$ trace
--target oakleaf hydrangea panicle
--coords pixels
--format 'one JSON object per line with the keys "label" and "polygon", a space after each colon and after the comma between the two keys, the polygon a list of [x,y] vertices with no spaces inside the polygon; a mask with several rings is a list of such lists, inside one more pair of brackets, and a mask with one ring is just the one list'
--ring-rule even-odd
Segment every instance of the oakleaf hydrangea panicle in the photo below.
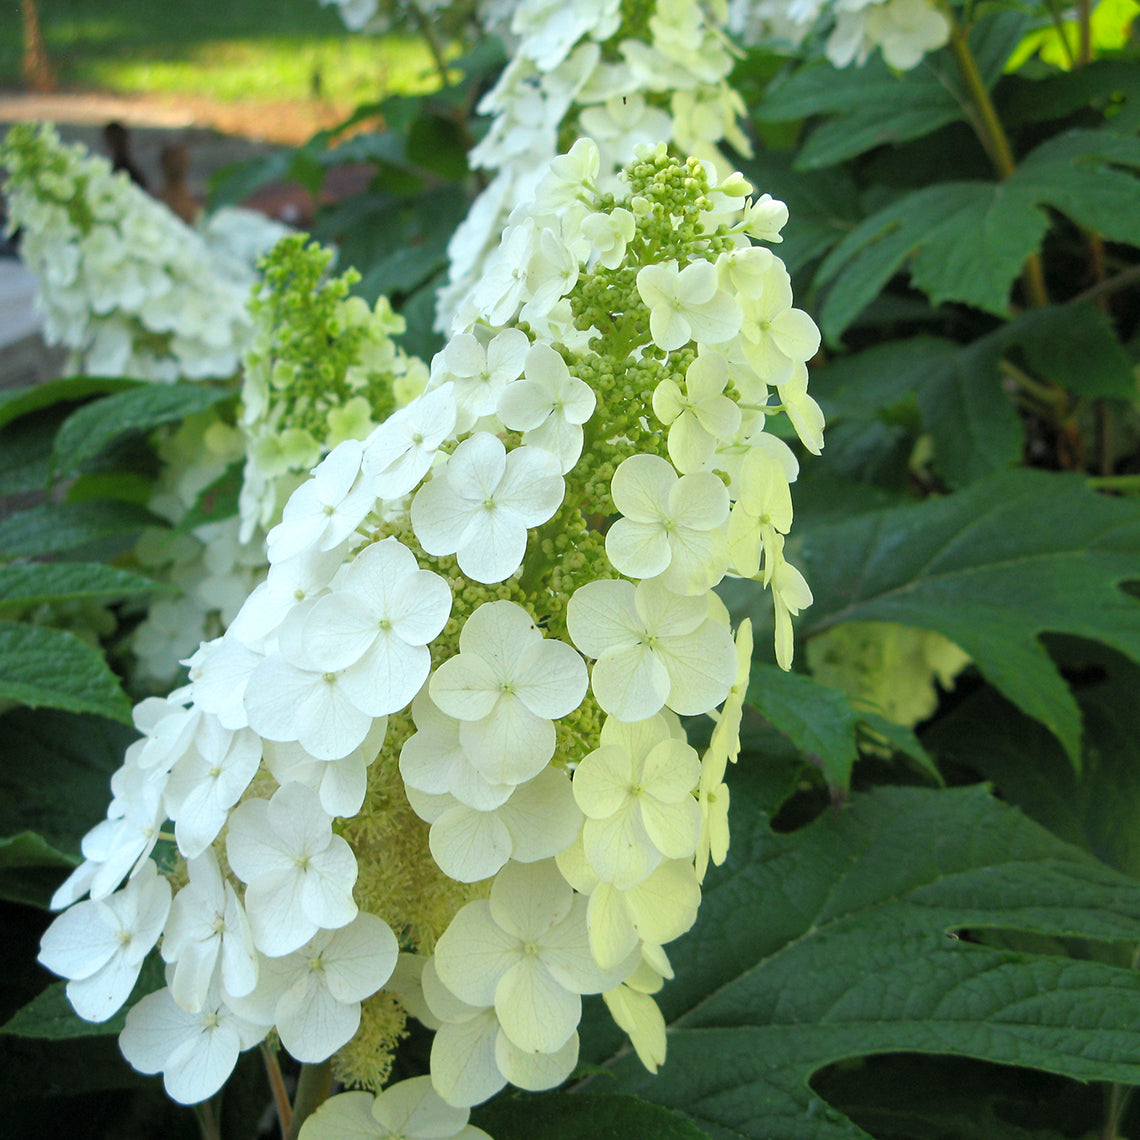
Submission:
{"label": "oakleaf hydrangea panicle", "polygon": [[[335,1134],[338,1127],[382,1137],[411,1124],[470,1137],[464,1112],[508,1084],[539,1091],[565,1081],[577,1062],[582,999],[600,995],[651,1070],[665,1059],[664,1023],[653,996],[672,974],[665,948],[695,922],[707,866],[722,862],[729,847],[725,771],[739,752],[739,725],[752,657],[751,623],[734,632],[715,588],[729,574],[773,590],[777,660],[790,666],[792,614],[810,602],[810,590],[784,553],[791,526],[789,484],[799,469],[788,446],[764,430],[768,418],[790,410],[777,394],[816,349],[811,319],[794,307],[772,256],[750,257],[755,213],[739,174],[722,182],[710,166],[646,146],[623,174],[617,193],[597,187],[589,140],[576,144],[572,198],[556,185],[516,215],[518,232],[542,255],[518,262],[509,300],[492,281],[482,308],[435,360],[426,389],[363,440],[344,439],[294,492],[268,542],[269,575],[218,641],[204,645],[190,661],[190,683],[167,699],[144,702],[135,713],[142,736],[114,779],[109,817],[84,842],[85,861],[56,898],[68,906],[45,935],[42,959],[78,991],[77,1007],[105,1018],[124,1000],[142,957],[160,938],[169,984],[130,1012],[122,1044],[129,1061],[146,1072],[164,1071],[168,1090],[179,1100],[212,1094],[239,1053],[271,1030],[298,1060],[333,1063],[345,1083],[382,1090],[393,1050],[410,1015],[435,1032],[428,1079],[393,1086],[376,1097],[355,1091],[333,1099],[305,1125],[305,1137]],[[818,449],[822,419],[804,386],[789,389],[796,415],[789,415],[808,450]],[[749,351],[766,313],[794,314],[771,351]],[[702,756],[687,740],[681,715],[715,720],[711,743]],[[177,866],[173,901],[149,854],[160,834]],[[620,258],[605,225],[586,225],[622,211]],[[73,944],[93,929],[100,949]]]}

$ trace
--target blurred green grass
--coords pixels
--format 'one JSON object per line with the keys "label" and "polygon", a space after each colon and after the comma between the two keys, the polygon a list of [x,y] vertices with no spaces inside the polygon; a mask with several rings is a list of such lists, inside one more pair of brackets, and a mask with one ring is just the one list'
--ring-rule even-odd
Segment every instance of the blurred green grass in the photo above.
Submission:
{"label": "blurred green grass", "polygon": [[[193,94],[228,102],[247,100],[286,101],[319,97],[335,104],[356,104],[396,92],[413,93],[439,86],[428,47],[416,39],[394,36],[378,39],[347,32],[335,8],[322,7],[317,0],[86,0],[38,0],[40,24],[51,63],[63,88],[97,89],[123,93]],[[0,87],[19,88],[22,35],[19,3],[0,3]]]}

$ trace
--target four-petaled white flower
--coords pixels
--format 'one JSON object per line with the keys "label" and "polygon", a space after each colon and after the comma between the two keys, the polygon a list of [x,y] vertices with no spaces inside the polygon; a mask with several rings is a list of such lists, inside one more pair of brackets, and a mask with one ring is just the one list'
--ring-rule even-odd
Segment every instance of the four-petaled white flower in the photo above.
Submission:
{"label": "four-petaled white flower", "polygon": [[430,680],[430,695],[441,711],[461,721],[460,739],[464,752],[482,775],[493,784],[517,784],[533,778],[546,766],[555,749],[555,731],[552,721],[569,714],[580,704],[588,685],[586,667],[580,655],[562,641],[544,638],[527,612],[512,602],[500,601],[482,604],[468,619],[460,635],[460,653],[442,664]]}
{"label": "four-petaled white flower", "polygon": [[586,925],[586,899],[574,893],[551,861],[525,865],[510,862],[494,880],[489,898],[469,903],[460,910],[436,945],[435,964],[441,982],[462,1001],[479,1008],[493,1005],[503,1032],[519,1049],[549,1054],[563,1047],[576,1030],[581,1014],[581,994],[600,993],[621,981],[635,963],[620,962],[614,970],[601,970],[590,953]]}
{"label": "four-petaled white flower", "polygon": [[729,342],[740,331],[742,318],[741,306],[731,294],[720,288],[715,264],[702,260],[693,261],[680,270],[674,259],[662,263],[644,266],[637,274],[636,283],[641,298],[650,310],[650,330],[655,344],[666,352],[681,348],[693,340],[712,345]]}
{"label": "four-petaled white flower", "polygon": [[370,913],[359,913],[352,921],[336,931],[321,930],[303,945],[283,957],[261,959],[259,984],[251,994],[230,1003],[242,1016],[275,1024],[283,1044],[293,1057],[305,1063],[325,1060],[350,1040],[360,1024],[361,1002],[385,985],[396,966],[399,950],[395,936],[384,921]]}
{"label": "four-petaled white flower", "polygon": [[412,491],[431,467],[441,443],[451,435],[455,426],[457,409],[453,384],[445,383],[419,397],[387,418],[364,442],[362,469],[365,483],[377,497],[390,500],[400,498]]}
{"label": "four-petaled white flower", "polygon": [[348,538],[373,507],[375,496],[368,481],[358,479],[363,453],[363,444],[356,440],[347,440],[334,449],[314,470],[312,478],[298,488],[286,503],[280,523],[271,530],[267,538],[270,562],[281,561],[308,549],[326,551],[338,546]]}
{"label": "four-petaled white flower", "polygon": [[550,520],[565,496],[559,461],[543,448],[523,446],[507,452],[502,442],[487,432],[478,432],[459,444],[446,466],[418,491],[411,505],[411,519],[416,535],[426,552],[435,555],[457,554],[460,569],[478,583],[500,582],[514,573],[523,561],[528,529]]}
{"label": "four-petaled white flower", "polygon": [[714,616],[715,595],[682,596],[673,593],[655,580],[641,582],[636,588],[628,581],[604,580],[582,585],[569,600],[566,623],[575,646],[595,660],[590,683],[601,709],[622,721],[636,721],[650,718],[665,705],[683,715],[696,715],[712,709],[725,698],[736,675],[736,657],[729,629]]}
{"label": "four-petaled white flower", "polygon": [[125,888],[102,899],[90,899],[76,904],[56,918],[42,936],[38,960],[50,970],[68,979],[66,995],[79,1016],[89,1021],[102,1022],[113,1016],[127,999],[140,973],[143,961],[158,939],[171,906],[171,889],[165,878],[160,877],[153,861],[144,860]]}
{"label": "four-petaled white flower", "polygon": [[650,454],[636,454],[624,460],[614,474],[610,490],[616,507],[623,517],[613,523],[606,535],[606,552],[616,569],[627,576],[644,579],[655,578],[664,586],[680,595],[702,594],[721,580],[728,566],[728,548],[724,531],[729,512],[729,495],[721,479],[709,472],[680,476],[666,460]]}
{"label": "four-petaled white flower", "polygon": [[271,800],[251,799],[242,803],[231,815],[225,850],[232,870],[246,884],[245,903],[256,947],[273,958],[294,952],[322,929],[335,929],[350,923],[358,912],[352,894],[358,871],[356,860],[347,842],[332,832],[330,819],[320,806],[316,794],[302,784],[291,783],[279,788]]}
{"label": "four-petaled white flower", "polygon": [[146,996],[128,1011],[125,1027],[118,1038],[125,1059],[138,1071],[147,1074],[163,1073],[166,1093],[179,1104],[194,1104],[206,1100],[218,1091],[233,1071],[240,1053],[261,1041],[269,1031],[270,1023],[250,1021],[233,1011],[215,984],[197,1010],[186,1010],[176,1002],[169,987]]}
{"label": "four-petaled white flower", "polygon": [[451,611],[451,592],[444,578],[420,568],[413,553],[394,538],[388,538],[364,548],[334,579],[332,591],[315,601],[306,616],[300,633],[303,658],[316,671],[341,673],[338,686],[353,706],[373,718],[399,711],[411,701],[427,677],[430,667],[429,643],[439,635]]}
{"label": "four-petaled white flower", "polygon": [[558,457],[563,475],[572,469],[580,456],[583,440],[582,426],[593,413],[597,400],[591,388],[577,377],[572,376],[562,356],[547,344],[535,344],[527,354],[524,378],[507,386],[499,398],[498,415],[507,427],[524,432],[524,443],[544,448]]}
{"label": "four-petaled white flower", "polygon": [[518,329],[505,329],[485,344],[472,334],[462,333],[455,335],[433,361],[433,384],[450,382],[453,387],[457,413],[454,427],[457,434],[468,431],[479,418],[494,413],[501,394],[507,385],[522,374],[526,355],[531,346],[527,335]]}
{"label": "four-petaled white flower", "polygon": [[573,796],[587,817],[582,836],[586,859],[599,878],[623,891],[647,878],[664,859],[686,859],[695,854],[702,816],[694,795],[702,770],[695,751],[682,739],[675,738],[665,717],[658,716],[628,725],[610,718],[603,724],[599,747],[585,756],[574,771]]}
{"label": "four-petaled white flower", "polygon": [[208,849],[188,862],[189,882],[174,898],[164,931],[162,953],[164,960],[172,964],[169,984],[174,1000],[188,1013],[202,1010],[217,972],[225,993],[240,997],[252,991],[257,981],[257,957],[247,917],[232,885],[222,878],[214,851]]}

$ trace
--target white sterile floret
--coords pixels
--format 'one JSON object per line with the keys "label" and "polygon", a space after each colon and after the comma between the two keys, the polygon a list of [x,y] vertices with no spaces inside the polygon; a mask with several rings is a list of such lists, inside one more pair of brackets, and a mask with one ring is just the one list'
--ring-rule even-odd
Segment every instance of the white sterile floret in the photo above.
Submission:
{"label": "white sterile floret", "polygon": [[744,457],[738,476],[733,481],[733,491],[737,497],[729,521],[728,538],[731,561],[736,573],[743,577],[752,578],[759,573],[762,553],[764,566],[764,586],[768,585],[777,557],[776,546],[781,535],[786,535],[791,527],[793,513],[790,489],[783,466],[778,457],[761,448],[751,448]]}
{"label": "white sterile floret", "polygon": [[367,546],[337,575],[331,592],[314,602],[301,627],[301,651],[309,666],[323,672],[341,672],[338,686],[355,707],[374,718],[396,712],[408,704],[426,680],[430,667],[430,644],[441,632],[451,611],[451,591],[443,577],[421,568],[412,552],[392,537]]}
{"label": "white sterile floret", "polygon": [[604,580],[580,586],[568,603],[567,624],[573,642],[583,653],[595,659],[590,685],[601,708],[621,721],[636,721],[650,718],[665,705],[684,716],[707,712],[724,700],[736,675],[736,656],[729,630],[712,614],[711,594],[691,597],[676,595],[654,580],[634,585],[628,581]]}
{"label": "white sterile floret", "polygon": [[772,242],[782,242],[780,231],[787,222],[789,215],[786,204],[765,192],[760,197],[750,201],[745,207],[744,216],[740,224],[745,233],[757,240]]}
{"label": "white sterile floret", "polygon": [[793,655],[794,641],[791,618],[812,603],[813,595],[801,572],[783,558],[783,535],[777,535],[778,541],[775,545],[778,552],[771,576],[771,589],[773,597],[775,621],[775,647],[777,663],[784,670],[790,669]]}
{"label": "white sterile floret", "polygon": [[193,1104],[206,1100],[218,1091],[233,1071],[240,1053],[261,1041],[269,1031],[270,1024],[253,1022],[235,1013],[228,1005],[215,984],[197,1010],[187,1010],[178,1005],[168,987],[148,995],[128,1011],[125,1027],[119,1037],[120,1048],[127,1061],[138,1071],[147,1074],[163,1073],[165,1091],[177,1103]]}
{"label": "white sterile floret", "polygon": [[301,784],[291,783],[279,788],[271,800],[251,799],[241,804],[231,815],[225,851],[232,871],[246,884],[245,903],[256,946],[272,958],[294,952],[321,929],[336,929],[349,923],[358,913],[352,894],[358,871],[355,856],[346,841],[332,832],[330,819],[321,807],[315,793]]}
{"label": "white sterile floret", "polygon": [[262,958],[258,986],[249,996],[230,1002],[241,1015],[274,1024],[286,1049],[296,1059],[306,1063],[323,1061],[352,1038],[360,1023],[362,1000],[372,995],[388,981],[397,962],[399,950],[395,936],[384,921],[372,914],[360,913],[349,923],[336,931],[322,930],[291,954],[278,958]]}
{"label": "white sterile floret", "polygon": [[67,979],[66,996],[81,1018],[100,1023],[111,1017],[126,1001],[140,973],[144,958],[156,944],[171,906],[171,888],[151,860],[144,861],[124,889],[101,899],[92,899],[78,903],[56,918],[42,936],[38,960],[47,968]]}
{"label": "white sterile floret", "polygon": [[818,328],[806,312],[792,307],[793,298],[790,277],[780,259],[773,258],[763,275],[762,290],[746,297],[742,330],[744,351],[749,362],[765,383],[781,385],[791,378],[795,364],[806,362],[818,351],[821,337]]}
{"label": "white sterile floret", "polygon": [[374,721],[363,742],[346,756],[331,760],[322,760],[312,756],[297,743],[263,741],[265,765],[280,785],[293,781],[306,785],[318,794],[322,808],[331,817],[351,818],[359,812],[367,792],[367,769],[375,760],[383,745],[387,728],[387,717],[380,717]]}
{"label": "white sterile floret", "polygon": [[187,1012],[198,1012],[203,1009],[216,973],[226,994],[242,997],[252,991],[257,981],[257,957],[247,916],[231,884],[223,879],[214,852],[209,849],[187,863],[189,882],[174,898],[163,934],[162,957],[172,968],[169,980],[171,993],[178,1005]]}
{"label": "white sterile floret", "polygon": [[514,328],[501,331],[486,344],[470,333],[460,333],[454,336],[432,362],[432,385],[451,382],[457,407],[455,426],[456,435],[468,431],[479,418],[494,413],[501,393],[505,386],[522,375],[524,360],[531,343],[525,333]]}
{"label": "white sterile floret", "polygon": [[425,1075],[393,1084],[375,1097],[366,1092],[345,1092],[331,1098],[306,1120],[300,1131],[299,1140],[491,1140],[483,1130],[468,1124],[469,1110],[448,1105],[433,1088],[431,1077]]}
{"label": "white sterile floret", "polygon": [[409,786],[405,792],[414,811],[430,825],[429,846],[437,865],[451,878],[461,882],[476,882],[493,877],[511,858],[523,864],[551,858],[575,841],[583,820],[565,773],[548,766],[529,782],[516,786],[507,802],[488,810],[476,810],[447,795],[429,795]]}
{"label": "white sterile floret", "polygon": [[587,817],[583,830],[584,851],[589,864],[601,880],[623,891],[646,879],[664,859],[688,859],[694,854],[699,837],[701,816],[694,794],[702,771],[695,750],[683,741],[674,737],[665,718],[660,716],[627,725],[608,717],[601,731],[599,747],[582,758],[574,772],[573,796]]}
{"label": "white sterile floret", "polygon": [[[332,761],[346,757],[358,749],[372,730],[375,721],[371,714],[360,709],[341,683],[346,671],[329,671],[308,667],[294,642],[290,659],[279,652],[261,661],[251,674],[246,693],[245,704],[250,726],[265,739],[283,743],[296,742],[316,759]],[[298,615],[297,626],[303,625],[303,615]]]}
{"label": "white sterile floret", "polygon": [[519,1049],[549,1054],[563,1047],[577,1028],[581,1014],[581,995],[612,989],[632,968],[633,962],[623,962],[610,972],[601,969],[590,954],[586,925],[586,899],[574,893],[552,861],[526,865],[509,862],[494,880],[489,899],[473,901],[460,910],[437,944],[434,962],[441,982],[461,1000],[478,1008],[493,1005],[503,1031]]}
{"label": "white sterile floret", "polygon": [[181,854],[191,859],[205,851],[221,831],[230,810],[239,800],[258,770],[262,752],[260,737],[248,729],[233,731],[224,728],[215,716],[206,716],[193,737],[193,745],[174,763],[165,792],[166,811],[175,822],[175,837]]}
{"label": "white sterile floret", "polygon": [[582,424],[589,420],[596,405],[596,397],[589,385],[571,374],[562,356],[547,344],[539,343],[530,348],[526,356],[524,378],[508,385],[501,394],[497,408],[499,417],[507,428],[524,432],[524,443],[547,449],[559,459],[562,475],[572,470],[581,453],[583,438]]}
{"label": "white sterile floret", "polygon": [[677,469],[686,474],[708,469],[714,459],[718,442],[731,440],[741,426],[741,413],[737,404],[723,393],[729,379],[729,363],[720,352],[704,352],[691,363],[686,371],[684,392],[672,378],[663,379],[655,389],[652,402],[654,413],[661,422],[669,427],[667,445],[670,457]]}
{"label": "white sterile floret", "polygon": [[740,306],[731,294],[720,288],[715,264],[699,259],[680,269],[674,259],[663,263],[645,266],[637,274],[636,283],[641,299],[650,309],[650,330],[655,344],[666,352],[681,348],[693,340],[714,345],[729,341],[740,331],[742,316]]}
{"label": "white sterile floret", "polygon": [[543,769],[554,753],[556,735],[552,721],[569,714],[580,704],[588,685],[586,667],[579,654],[563,642],[543,637],[529,614],[514,602],[485,602],[468,619],[459,637],[460,653],[442,664],[429,681],[431,698],[444,713],[463,722],[460,729],[461,746],[475,767],[489,782],[517,784],[533,778]]}
{"label": "white sterile floret", "polygon": [[607,533],[605,545],[608,558],[621,573],[633,578],[655,578],[675,593],[687,595],[701,594],[720,581],[728,567],[728,552],[724,529],[729,510],[729,495],[721,479],[710,473],[689,474],[679,478],[673,467],[661,457],[639,453],[624,460],[615,471],[610,489],[615,505],[623,517],[615,521]]}
{"label": "white sterile floret", "polygon": [[823,445],[824,416],[818,404],[807,392],[808,371],[803,363],[797,362],[790,376],[778,385],[778,392],[785,411],[805,447],[814,454],[820,455]]}
{"label": "white sterile floret", "polygon": [[460,443],[446,465],[416,495],[411,506],[411,519],[416,536],[427,553],[434,555],[456,554],[461,571],[476,581],[487,584],[503,581],[518,569],[526,551],[527,529],[548,521],[561,504],[565,492],[559,461],[549,452],[539,447],[521,446],[508,453],[502,442],[488,432],[479,432]]}
{"label": "white sterile floret", "polygon": [[457,412],[454,384],[445,383],[419,397],[387,418],[365,441],[362,468],[364,480],[378,498],[390,500],[401,498],[412,491],[431,467],[441,443],[453,434]]}
{"label": "white sterile floret", "polygon": [[417,731],[405,741],[400,753],[399,768],[406,785],[422,793],[433,796],[451,795],[461,803],[480,811],[488,811],[504,803],[516,787],[515,783],[490,781],[480,773],[464,752],[461,740],[461,721],[442,712],[431,699],[429,689],[426,685],[411,704],[411,712]]}
{"label": "white sterile floret", "polygon": [[617,269],[623,262],[627,245],[636,232],[636,222],[632,213],[620,206],[609,212],[590,213],[582,221],[581,232],[590,243],[599,263],[610,269]]}
{"label": "white sterile floret", "polygon": [[328,551],[338,546],[349,537],[373,507],[376,498],[367,480],[358,480],[363,454],[363,444],[357,440],[347,440],[334,449],[314,470],[312,477],[291,495],[283,510],[282,521],[270,531],[267,539],[270,562],[277,562],[307,550]]}
{"label": "white sterile floret", "polygon": [[558,156],[551,160],[548,171],[539,185],[536,196],[546,209],[555,210],[573,204],[585,195],[591,195],[595,189],[600,168],[600,157],[597,145],[591,138],[579,138],[566,154]]}
{"label": "white sterile floret", "polygon": [[624,961],[639,947],[660,946],[684,934],[695,922],[702,894],[690,859],[664,861],[645,879],[625,891],[600,880],[585,857],[582,838],[556,858],[559,871],[575,890],[588,897],[587,924],[590,947],[595,960],[605,968]]}
{"label": "white sterile floret", "polygon": [[465,1107],[480,1103],[497,1093],[507,1082],[530,1091],[541,1091],[561,1085],[576,1067],[579,1054],[579,1036],[575,1031],[561,1048],[549,1053],[524,1050],[515,1045],[503,1031],[493,1006],[474,1006],[460,1000],[440,981],[433,957],[425,963],[422,972],[422,994],[438,1027],[433,1040],[431,1052],[431,1080],[437,1092],[450,1104]]}

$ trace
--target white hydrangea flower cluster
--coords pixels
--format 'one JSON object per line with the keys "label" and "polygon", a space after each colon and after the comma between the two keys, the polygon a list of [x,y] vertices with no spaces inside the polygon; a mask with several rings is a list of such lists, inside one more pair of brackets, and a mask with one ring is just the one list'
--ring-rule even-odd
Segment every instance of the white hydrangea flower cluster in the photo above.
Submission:
{"label": "white hydrangea flower cluster", "polygon": [[479,112],[493,117],[488,133],[468,154],[472,168],[497,171],[449,242],[449,281],[439,294],[437,323],[441,331],[453,331],[473,319],[465,301],[480,277],[514,206],[531,198],[550,160],[576,136],[590,137],[598,144],[603,185],[612,190],[617,171],[632,158],[638,144],[672,143],[679,152],[724,165],[717,147],[725,140],[743,154],[751,153],[749,143],[736,121],[746,108],[727,80],[735,53],[722,31],[728,10],[724,0],[519,0],[509,25],[516,42],[512,58],[495,86],[479,103]]}
{"label": "white hydrangea flower cluster", "polygon": [[949,21],[934,0],[791,0],[729,0],[728,29],[745,43],[752,44],[773,40],[799,46],[811,33],[827,34],[824,53],[833,66],[863,65],[874,51],[879,49],[886,64],[902,72],[915,68],[926,54],[947,44],[951,30]]}
{"label": "white hydrangea flower cluster", "polygon": [[[39,960],[66,978],[77,1011],[99,1021],[124,1003],[146,954],[160,940],[168,984],[129,1010],[121,1048],[140,1071],[163,1072],[170,1095],[191,1102],[216,1092],[242,1051],[275,1029],[284,1047],[305,1063],[331,1056],[344,1080],[379,1090],[408,1014],[435,1030],[429,1083],[335,1098],[306,1125],[306,1139],[343,1134],[477,1137],[463,1111],[511,1084],[534,1091],[559,1085],[576,1067],[582,996],[599,993],[651,1071],[665,1059],[665,1024],[652,996],[672,973],[664,947],[694,923],[707,863],[724,861],[728,843],[726,765],[735,758],[752,650],[750,622],[734,633],[713,588],[727,573],[758,579],[776,598],[778,660],[791,661],[790,615],[812,598],[784,552],[797,459],[764,425],[785,410],[809,451],[822,447],[822,420],[805,387],[805,364],[820,342],[811,318],[793,306],[785,267],[751,237],[774,240],[787,211],[744,181],[647,146],[624,174],[619,195],[598,189],[599,148],[583,139],[549,169],[533,206],[502,239],[511,260],[493,266],[474,295],[480,313],[434,360],[428,389],[361,440],[345,439],[293,495],[268,539],[270,570],[225,635],[196,653],[186,689],[136,708],[140,733],[114,778],[108,816],[83,839],[84,860],[53,899],[65,911],[45,934]],[[716,721],[703,757],[687,741],[681,715]],[[158,873],[152,854],[158,843],[174,886]]]}
{"label": "white hydrangea flower cluster", "polygon": [[5,184],[10,230],[22,229],[21,257],[38,277],[46,340],[70,348],[69,370],[97,375],[120,376],[160,382],[233,376],[250,333],[245,301],[254,273],[230,260],[220,267],[202,237],[102,158],[87,153],[83,147],[64,145],[52,124],[16,124],[0,147],[0,163],[9,173]]}

